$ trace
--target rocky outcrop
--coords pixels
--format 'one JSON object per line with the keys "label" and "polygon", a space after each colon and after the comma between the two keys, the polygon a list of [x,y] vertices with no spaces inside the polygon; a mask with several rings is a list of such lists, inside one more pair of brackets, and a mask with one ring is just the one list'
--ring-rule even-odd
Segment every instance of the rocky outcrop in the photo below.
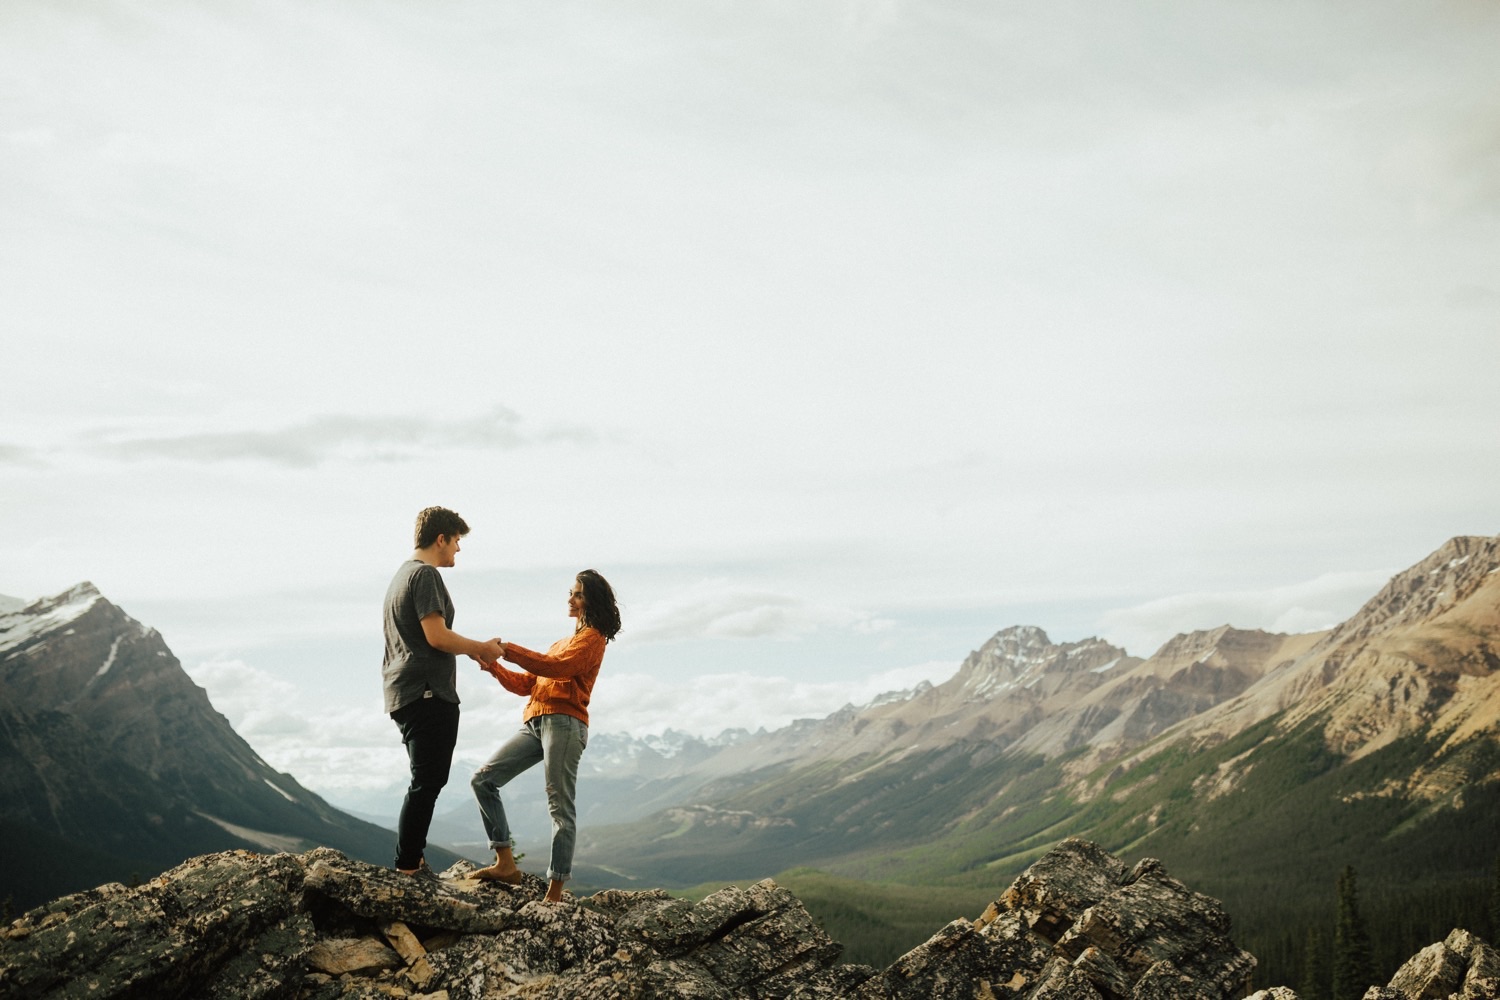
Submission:
{"label": "rocky outcrop", "polygon": [[[1428,946],[1403,964],[1386,986],[1370,986],[1362,1000],[1500,1000],[1500,952],[1465,930],[1453,930],[1444,941]],[[1299,1000],[1298,993],[1284,986],[1253,993],[1247,1000]]]}
{"label": "rocky outcrop", "polygon": [[256,1000],[347,1000],[382,997],[473,998],[758,998],[898,1000],[987,997],[1122,1000],[1126,998],[1231,998],[1245,995],[1255,960],[1228,939],[1229,922],[1217,902],[1188,889],[1148,858],[1132,868],[1086,840],[1067,840],[1032,866],[977,920],[956,920],[885,970],[838,963],[840,950],[793,895],[770,880],[721,890],[696,903],[655,891],[609,890],[551,905],[542,899],[545,883],[531,876],[517,887],[474,880],[472,864],[460,862],[439,877],[415,878],[353,860],[331,849],[266,856],[237,851],[199,857],[135,889],[111,885],[55,900],[0,930],[0,998],[252,998]]}
{"label": "rocky outcrop", "polygon": [[[840,946],[827,936],[797,898],[771,880],[721,890],[696,903],[658,891],[607,890],[553,905],[542,900],[546,884],[531,875],[518,887],[475,880],[473,864],[461,861],[440,876],[415,878],[353,860],[331,849],[267,856],[238,851],[198,857],[136,889],[114,884],[55,900],[0,929],[0,1000],[88,997],[115,1000],[328,1000],[550,998],[569,1000],[833,1000],[1235,1000],[1297,1000],[1296,992],[1280,986],[1248,994],[1256,959],[1232,943],[1228,918],[1218,902],[1189,889],[1149,858],[1132,867],[1090,842],[1069,838],[1032,865],[977,920],[957,919],[884,970],[839,963]],[[1500,952],[1462,930],[1407,961],[1387,986],[1370,988],[1365,1000],[1497,1000],[1500,996]]]}
{"label": "rocky outcrop", "polygon": [[1246,995],[1256,960],[1228,939],[1229,921],[1217,901],[1189,890],[1150,858],[1131,868],[1090,842],[1069,838],[1033,865],[976,922],[957,921],[861,986],[853,995],[864,1000],[987,996],[1089,1000],[1123,1000],[1127,998],[1237,998]]}
{"label": "rocky outcrop", "polygon": [[239,851],[198,857],[133,890],[116,884],[62,898],[28,913],[0,932],[0,997],[332,999],[362,997],[702,997],[838,996],[845,986],[868,978],[873,969],[835,966],[840,951],[789,892],[767,880],[747,889],[727,888],[696,904],[660,892],[606,892],[556,905],[542,901],[545,884],[534,876],[518,887],[475,881],[471,864],[462,861],[439,877],[413,878],[321,848],[305,854],[265,856]]}
{"label": "rocky outcrop", "polygon": [[1466,931],[1454,930],[1444,941],[1429,945],[1399,968],[1386,988],[1373,988],[1366,994],[1366,998],[1390,998],[1394,1000],[1497,1000],[1500,996],[1500,952]]}

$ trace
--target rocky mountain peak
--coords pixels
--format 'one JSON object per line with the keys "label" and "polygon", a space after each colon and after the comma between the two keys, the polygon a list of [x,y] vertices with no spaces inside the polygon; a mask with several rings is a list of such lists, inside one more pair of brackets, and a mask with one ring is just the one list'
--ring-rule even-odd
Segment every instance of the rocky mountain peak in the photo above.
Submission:
{"label": "rocky mountain peak", "polygon": [[71,603],[88,604],[103,597],[99,589],[90,581],[82,581],[50,599],[53,603]]}
{"label": "rocky mountain peak", "polygon": [[1009,627],[998,632],[982,646],[979,652],[997,658],[1005,658],[1020,660],[1029,658],[1037,652],[1046,650],[1052,646],[1051,640],[1042,628],[1030,625],[1018,625]]}
{"label": "rocky mountain peak", "polygon": [[1500,572],[1500,537],[1461,536],[1451,539],[1429,556],[1396,576],[1352,617],[1333,631],[1326,643],[1329,647],[1368,640],[1392,629],[1417,625],[1435,618],[1459,605],[1488,583],[1493,583]]}
{"label": "rocky mountain peak", "polygon": [[1045,686],[1048,693],[1066,682],[1063,675],[1102,674],[1126,656],[1126,652],[1095,637],[1060,645],[1053,643],[1042,629],[1034,626],[1015,626],[998,632],[979,649],[968,656],[953,679],[945,683],[944,688],[961,690],[966,701],[989,701],[1020,689],[1033,689],[1046,677],[1051,679]]}
{"label": "rocky mountain peak", "polygon": [[1179,634],[1168,640],[1153,654],[1153,658],[1171,658],[1179,660],[1202,660],[1211,655],[1217,648],[1220,641],[1227,635],[1235,631],[1231,626],[1226,625],[1213,629]]}
{"label": "rocky mountain peak", "polygon": [[1214,629],[1179,634],[1164,644],[1149,660],[1150,669],[1159,676],[1170,676],[1199,667],[1245,672],[1259,677],[1282,648],[1297,643],[1288,643],[1289,636],[1279,633],[1240,629],[1225,625]]}
{"label": "rocky mountain peak", "polygon": [[5,653],[30,644],[77,621],[99,605],[113,609],[92,583],[83,582],[58,594],[28,603],[16,601],[8,606],[0,606],[0,653]]}
{"label": "rocky mountain peak", "polygon": [[191,680],[158,632],[139,623],[86,582],[0,615],[0,763],[0,819],[35,831],[37,836],[81,843],[123,867],[174,862],[189,854],[227,846],[332,843],[371,857],[390,850],[385,831],[339,813],[260,758],[212,706],[205,691]]}

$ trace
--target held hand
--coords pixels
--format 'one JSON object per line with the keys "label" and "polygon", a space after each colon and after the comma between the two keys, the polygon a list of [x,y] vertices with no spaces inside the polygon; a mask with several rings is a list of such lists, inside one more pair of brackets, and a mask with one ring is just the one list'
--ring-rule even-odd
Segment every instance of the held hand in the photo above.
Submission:
{"label": "held hand", "polygon": [[493,663],[504,657],[504,644],[498,639],[492,639],[478,644],[478,648],[470,655],[475,659],[485,663]]}

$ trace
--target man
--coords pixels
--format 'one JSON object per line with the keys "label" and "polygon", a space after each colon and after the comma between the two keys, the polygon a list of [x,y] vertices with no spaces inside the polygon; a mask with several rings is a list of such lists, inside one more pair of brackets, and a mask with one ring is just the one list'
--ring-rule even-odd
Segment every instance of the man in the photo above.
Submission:
{"label": "man", "polygon": [[455,609],[438,569],[452,567],[468,526],[458,514],[441,507],[428,507],[418,514],[415,529],[415,550],[396,572],[384,600],[385,651],[383,669],[385,709],[399,728],[409,759],[411,781],[400,812],[395,869],[408,874],[430,873],[422,854],[438,794],[447,780],[458,732],[459,700],[456,688],[456,655],[465,654],[485,665],[499,661],[504,649],[497,640],[478,642],[452,631]]}

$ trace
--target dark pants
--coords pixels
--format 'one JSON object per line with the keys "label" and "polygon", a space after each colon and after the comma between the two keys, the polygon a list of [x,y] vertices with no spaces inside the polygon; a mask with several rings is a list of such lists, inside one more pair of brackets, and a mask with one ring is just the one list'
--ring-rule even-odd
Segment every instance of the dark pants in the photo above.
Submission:
{"label": "dark pants", "polygon": [[396,868],[410,870],[421,866],[428,832],[438,794],[447,782],[458,732],[459,706],[436,697],[418,699],[390,714],[401,733],[409,758],[411,780],[399,815]]}

